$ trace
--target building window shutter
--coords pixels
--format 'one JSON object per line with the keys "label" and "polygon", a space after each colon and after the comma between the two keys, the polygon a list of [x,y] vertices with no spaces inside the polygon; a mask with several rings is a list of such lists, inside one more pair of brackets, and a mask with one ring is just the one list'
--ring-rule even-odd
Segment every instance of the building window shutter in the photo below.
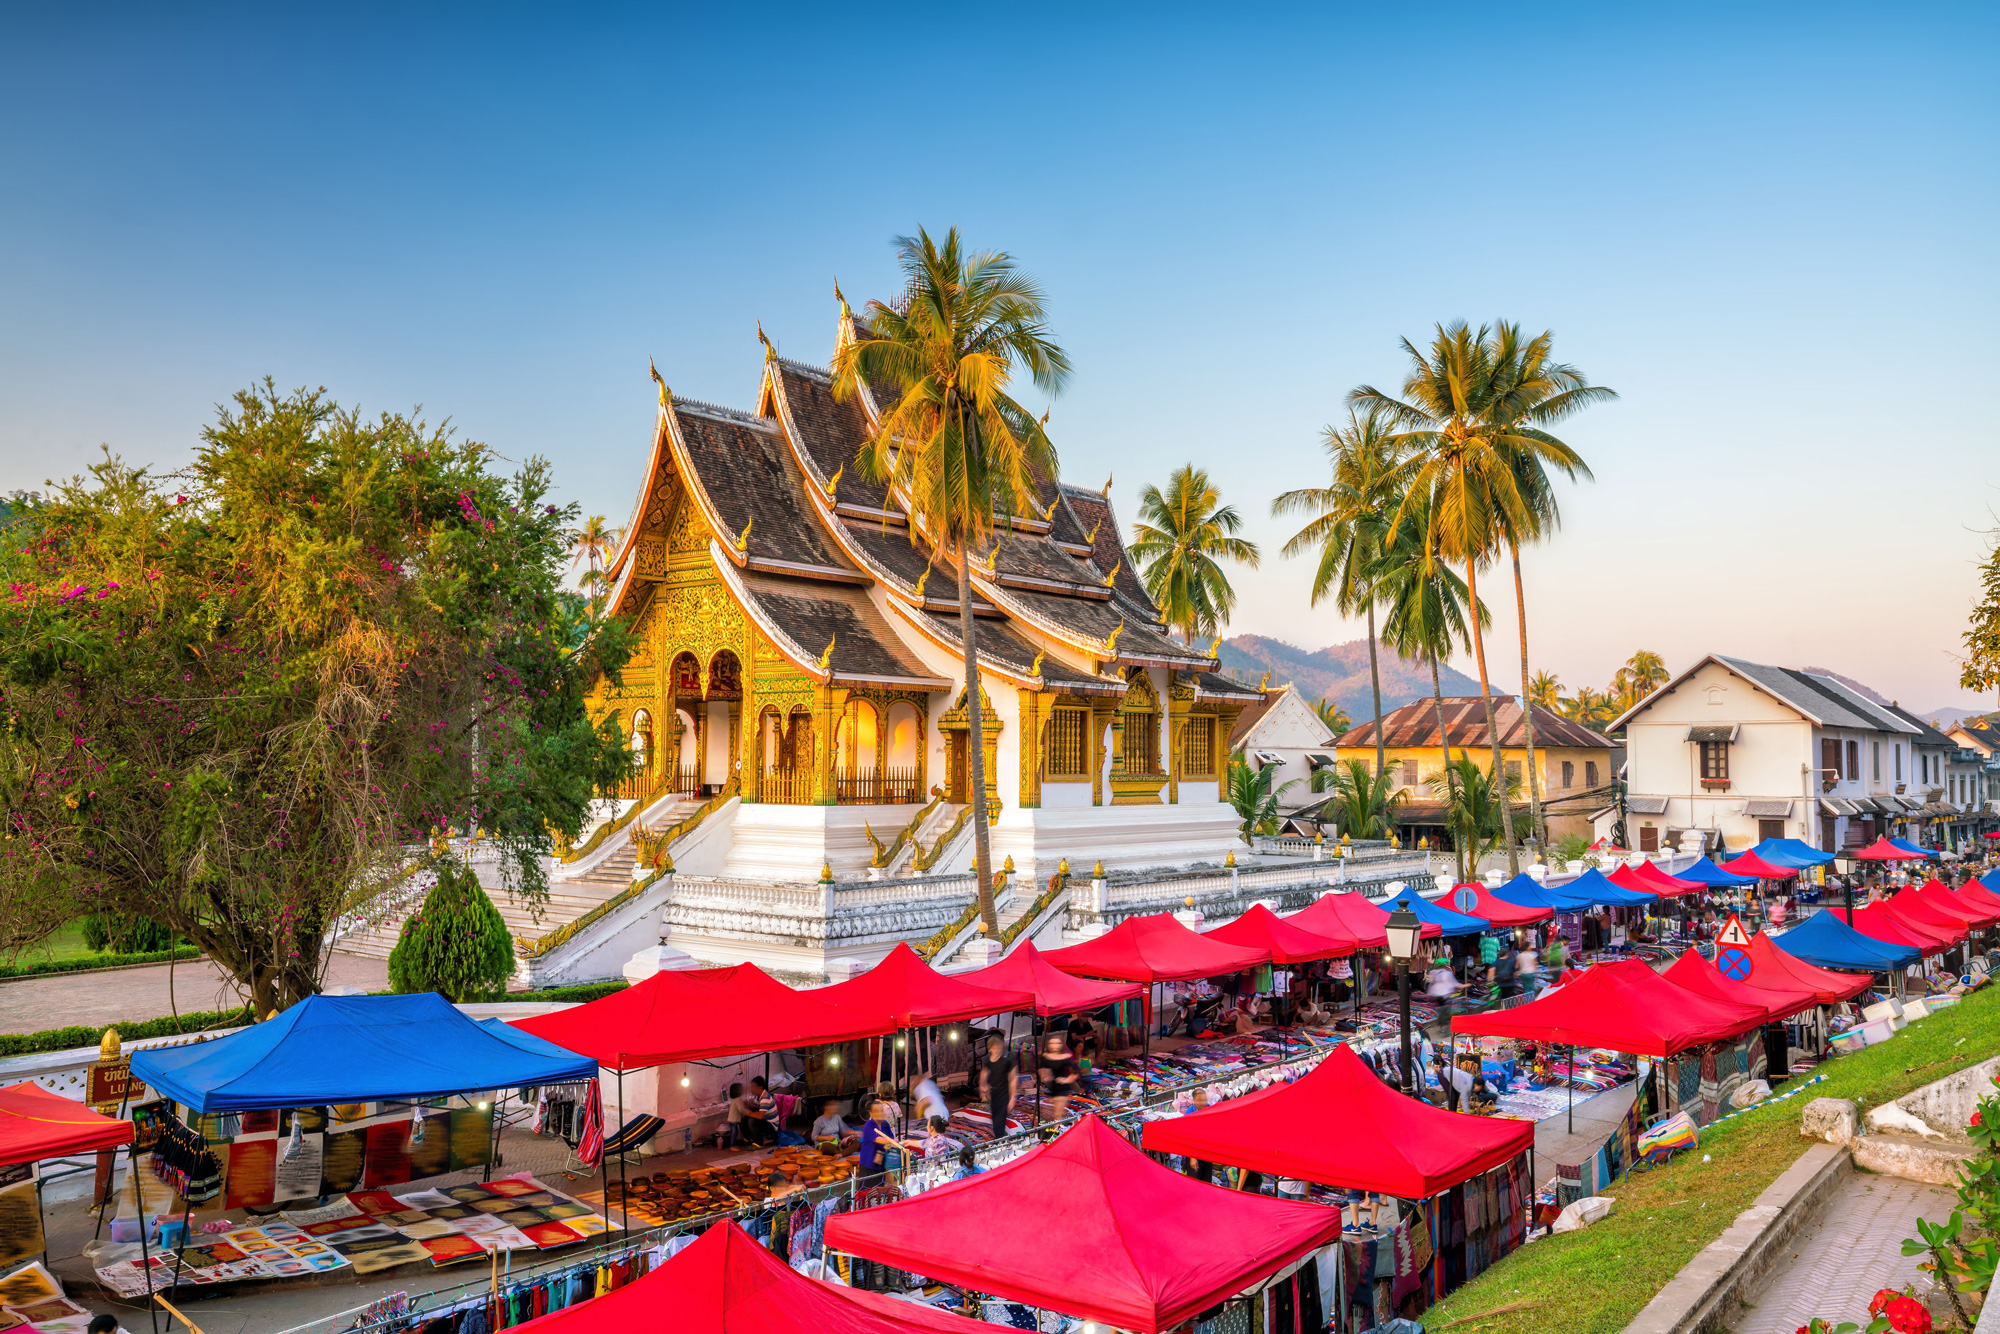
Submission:
{"label": "building window shutter", "polygon": [[1058,706],[1052,711],[1049,746],[1047,756],[1047,773],[1050,778],[1083,778],[1089,776],[1088,748],[1089,709]]}
{"label": "building window shutter", "polygon": [[1846,744],[1847,763],[1846,768],[1846,778],[1850,781],[1856,781],[1860,780],[1859,743],[1855,740],[1848,740]]}
{"label": "building window shutter", "polygon": [[1595,788],[1599,783],[1598,765],[1596,761],[1585,761],[1585,785],[1589,788]]}
{"label": "building window shutter", "polygon": [[1412,758],[1405,758],[1401,763],[1401,782],[1403,786],[1412,788],[1417,787],[1420,781],[1418,760]]}
{"label": "building window shutter", "polygon": [[1563,788],[1568,789],[1574,785],[1574,763],[1570,761],[1563,761],[1561,766],[1562,782]]}
{"label": "building window shutter", "polygon": [[1213,745],[1215,720],[1212,716],[1196,715],[1188,718],[1183,735],[1183,773],[1192,776],[1207,776],[1214,774]]}

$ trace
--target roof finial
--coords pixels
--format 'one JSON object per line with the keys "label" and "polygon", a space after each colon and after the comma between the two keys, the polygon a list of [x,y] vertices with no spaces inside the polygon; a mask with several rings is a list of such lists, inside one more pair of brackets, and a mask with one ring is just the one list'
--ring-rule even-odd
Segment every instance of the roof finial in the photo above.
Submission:
{"label": "roof finial", "polygon": [[1060,494],[1058,494],[1050,503],[1046,509],[1042,512],[1042,519],[1046,522],[1052,522],[1054,511],[1060,503]]}
{"label": "roof finial", "polygon": [[1122,560],[1114,563],[1110,573],[1104,579],[1102,584],[1106,587],[1112,587],[1117,575],[1122,568]]}
{"label": "roof finial", "polygon": [[1118,625],[1105,640],[1107,652],[1115,658],[1117,650],[1117,641],[1126,625],[1125,618],[1121,615]]}
{"label": "roof finial", "polygon": [[1108,497],[1108,493],[1112,486],[1115,475],[1114,473],[1107,476],[1107,480],[1100,492],[1101,495]]}
{"label": "roof finial", "polygon": [[747,544],[754,522],[754,515],[747,519],[743,528],[739,533],[734,546],[740,552],[747,552]]}
{"label": "roof finial", "polygon": [[669,406],[671,398],[671,392],[658,371],[651,357],[649,357],[649,372],[651,377],[656,384],[660,406],[664,410]]}
{"label": "roof finial", "polygon": [[1040,648],[1029,667],[1028,675],[1032,677],[1040,677],[1046,650]]}
{"label": "roof finial", "polygon": [[1267,690],[1271,672],[1267,669],[1261,677],[1258,687],[1261,694]]}
{"label": "roof finial", "polygon": [[1101,519],[1094,525],[1087,536],[1087,543],[1094,547],[1098,533],[1101,528],[1103,520]]}
{"label": "roof finial", "polygon": [[843,316],[851,317],[852,313],[847,300],[841,290],[836,277],[834,284],[834,292],[841,309]]}
{"label": "roof finial", "polygon": [[817,661],[818,668],[823,671],[827,670],[834,651],[837,636],[830,635],[828,643]]}
{"label": "roof finial", "polygon": [[844,462],[836,471],[832,478],[827,482],[827,494],[830,501],[836,499],[838,485],[844,473]]}
{"label": "roof finial", "polygon": [[777,359],[775,348],[771,341],[762,329],[761,320],[757,320],[757,337],[764,347],[767,361],[772,361]]}
{"label": "roof finial", "polygon": [[934,567],[927,563],[923,571],[919,576],[913,588],[913,595],[919,598],[924,597],[924,591],[929,575]]}
{"label": "roof finial", "polygon": [[1214,638],[1208,651],[1207,656],[1214,658],[1218,656],[1219,646],[1223,638],[1222,634],[1217,634]]}
{"label": "roof finial", "polygon": [[990,576],[996,572],[998,555],[1000,548],[1000,543],[996,540],[986,559],[983,563],[986,573]]}

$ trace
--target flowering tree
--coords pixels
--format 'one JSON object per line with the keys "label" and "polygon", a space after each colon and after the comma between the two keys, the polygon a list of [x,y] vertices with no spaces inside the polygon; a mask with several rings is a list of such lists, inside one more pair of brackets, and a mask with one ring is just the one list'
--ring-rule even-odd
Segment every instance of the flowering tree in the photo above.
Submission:
{"label": "flowering tree", "polygon": [[591,676],[623,666],[628,643],[617,624],[591,622],[581,597],[560,587],[573,510],[546,503],[548,465],[533,459],[509,479],[493,474],[487,448],[398,414],[367,420],[312,391],[280,395],[268,380],[220,412],[183,473],[160,477],[110,457],[26,507],[0,551],[0,948],[25,946],[85,912],[141,914],[196,942],[231,973],[260,1013],[318,990],[329,926],[396,878],[440,833],[482,831],[497,846],[510,888],[531,898],[547,892],[540,862],[554,831],[574,837],[595,787],[615,781],[628,767],[615,718],[591,725],[582,698]]}

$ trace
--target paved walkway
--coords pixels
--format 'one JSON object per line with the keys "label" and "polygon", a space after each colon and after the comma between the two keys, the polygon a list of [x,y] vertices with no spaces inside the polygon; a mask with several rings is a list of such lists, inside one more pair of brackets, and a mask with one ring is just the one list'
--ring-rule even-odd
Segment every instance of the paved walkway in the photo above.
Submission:
{"label": "paved walkway", "polygon": [[1880,1288],[1915,1284],[1920,1294],[1929,1291],[1928,1276],[1917,1268],[1923,1256],[1902,1256],[1901,1241],[1917,1235],[1915,1221],[1919,1216],[1935,1221],[1947,1220],[1957,1197],[1950,1190],[1897,1178],[1857,1172],[1794,1242],[1784,1268],[1775,1271],[1763,1292],[1735,1323],[1735,1334],[1791,1334],[1814,1317],[1867,1323],[1866,1303]]}
{"label": "paved walkway", "polygon": [[[98,972],[58,974],[0,981],[0,1033],[26,1033],[76,1025],[98,1027],[119,1022],[149,1019],[176,1013],[229,1009],[241,1003],[235,984],[214,964],[205,959]],[[328,968],[326,986],[355,986],[367,991],[387,989],[386,960],[335,953]]]}
{"label": "paved walkway", "polygon": [[1534,1163],[1537,1187],[1555,1179],[1557,1163],[1579,1163],[1597,1150],[1618,1126],[1630,1108],[1637,1089],[1636,1083],[1629,1083],[1579,1101],[1574,1108],[1572,1133],[1572,1114],[1565,1111],[1536,1123]]}

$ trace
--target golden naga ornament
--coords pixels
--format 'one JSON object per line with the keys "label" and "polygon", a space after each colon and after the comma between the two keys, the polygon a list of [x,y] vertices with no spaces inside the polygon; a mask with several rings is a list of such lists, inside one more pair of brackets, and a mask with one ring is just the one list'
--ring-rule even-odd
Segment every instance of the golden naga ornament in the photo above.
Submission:
{"label": "golden naga ornament", "polygon": [[924,591],[929,575],[934,567],[927,564],[915,583],[913,587],[913,595],[919,598],[925,597]]}
{"label": "golden naga ornament", "polygon": [[739,533],[734,545],[736,550],[740,552],[746,552],[748,542],[754,523],[754,515],[747,519],[743,528]]}
{"label": "golden naga ornament", "polygon": [[1122,568],[1122,560],[1114,563],[1111,572],[1103,579],[1103,586],[1107,587],[1112,587],[1117,575]]}
{"label": "golden naga ornament", "polygon": [[660,407],[664,410],[669,407],[672,395],[670,390],[657,370],[653,361],[649,356],[649,372],[652,379],[656,384]]}
{"label": "golden naga ornament", "polygon": [[817,660],[817,666],[819,670],[824,671],[828,669],[834,650],[837,636],[830,636],[827,646]]}

